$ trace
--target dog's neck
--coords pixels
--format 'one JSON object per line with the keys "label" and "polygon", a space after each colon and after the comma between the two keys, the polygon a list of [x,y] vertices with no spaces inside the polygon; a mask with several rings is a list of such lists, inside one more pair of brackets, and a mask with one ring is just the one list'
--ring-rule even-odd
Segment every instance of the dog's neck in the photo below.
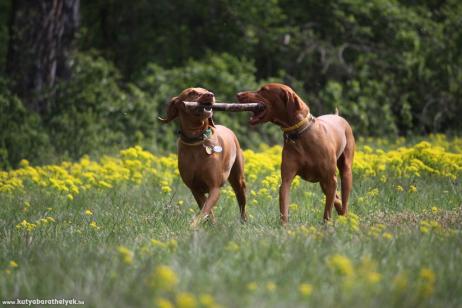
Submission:
{"label": "dog's neck", "polygon": [[182,134],[189,138],[195,138],[201,136],[205,130],[209,129],[209,119],[196,120],[196,119],[193,120],[189,119],[187,120],[182,117],[180,119],[180,129]]}
{"label": "dog's neck", "polygon": [[307,118],[310,114],[310,110],[308,106],[306,104],[302,104],[302,108],[301,109],[296,111],[291,114],[287,113],[285,117],[283,118],[278,118],[273,120],[272,122],[278,125],[283,129],[295,126],[296,125]]}

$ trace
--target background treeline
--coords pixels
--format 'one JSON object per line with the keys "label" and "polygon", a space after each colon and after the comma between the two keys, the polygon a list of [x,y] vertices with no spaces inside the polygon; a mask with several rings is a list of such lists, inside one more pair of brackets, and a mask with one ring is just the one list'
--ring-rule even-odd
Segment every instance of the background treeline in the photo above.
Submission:
{"label": "background treeline", "polygon": [[[458,133],[462,127],[462,21],[462,0],[395,1],[373,0],[302,1],[288,0],[166,0],[144,1],[104,0],[85,1],[73,0],[0,1],[0,168],[14,167],[22,157],[38,163],[64,156],[75,159],[84,154],[102,153],[138,143],[155,151],[170,151],[175,148],[176,130],[175,125],[161,126],[156,120],[156,116],[163,113],[167,100],[188,86],[201,86],[213,91],[221,101],[233,101],[236,92],[256,88],[266,81],[277,81],[289,84],[309,103],[314,114],[332,113],[336,108],[353,124],[356,135],[389,136],[437,132]],[[268,125],[255,128],[248,127],[246,114],[216,114],[217,121],[234,129],[244,147],[256,146],[264,142],[273,143],[282,141],[278,128]]]}

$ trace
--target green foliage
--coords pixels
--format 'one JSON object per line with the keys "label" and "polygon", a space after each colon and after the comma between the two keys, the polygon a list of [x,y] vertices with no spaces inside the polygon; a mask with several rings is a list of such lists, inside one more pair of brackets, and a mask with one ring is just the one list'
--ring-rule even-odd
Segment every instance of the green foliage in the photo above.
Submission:
{"label": "green foliage", "polygon": [[9,92],[6,81],[0,79],[0,169],[9,168],[16,165],[21,159],[26,157],[31,158],[38,162],[46,160],[50,158],[50,148],[48,137],[44,131],[41,120],[37,114],[29,112],[25,107],[19,98]]}
{"label": "green foliage", "polygon": [[[81,24],[77,44],[79,51],[73,64],[73,78],[44,95],[50,103],[48,112],[40,119],[23,111],[22,131],[30,130],[39,135],[47,135],[54,149],[45,152],[77,158],[85,153],[106,152],[112,149],[139,143],[151,149],[172,151],[175,147],[176,129],[173,125],[162,126],[154,118],[165,113],[165,102],[185,88],[193,86],[205,87],[214,92],[220,101],[234,101],[235,92],[254,89],[270,79],[291,85],[309,105],[315,115],[333,113],[336,107],[353,125],[356,134],[361,136],[426,134],[438,132],[460,134],[462,126],[459,116],[462,112],[462,2],[457,0],[439,1],[334,0],[320,1],[281,0],[277,1],[239,1],[223,0],[187,1],[169,0],[128,2],[119,0],[106,1],[97,0],[81,4]],[[216,112],[216,121],[233,129],[244,147],[252,147],[263,142],[273,144],[281,141],[280,131],[270,124],[252,128],[247,125],[248,114],[227,114]],[[8,46],[8,24],[13,2],[0,3],[0,70],[4,71]],[[21,155],[32,156],[15,141],[0,146],[10,165],[19,160]],[[4,105],[12,96],[3,85],[0,90]],[[10,131],[2,133],[11,137],[18,128],[8,125]],[[23,106],[15,97],[14,106]]]}
{"label": "green foliage", "polygon": [[351,81],[344,87],[340,83],[333,81],[329,81],[326,86],[320,93],[320,97],[323,103],[323,108],[332,112],[337,108],[341,116],[349,119],[354,131],[358,135],[373,135],[377,136],[390,135],[394,135],[398,132],[394,122],[393,115],[382,84],[374,80],[366,81],[362,84],[356,81]]}
{"label": "green foliage", "polygon": [[116,148],[141,142],[153,136],[155,124],[153,120],[153,106],[150,101],[142,91],[132,84],[128,84],[123,88],[120,84],[120,74],[113,64],[94,54],[78,54],[73,65],[74,76],[70,81],[61,83],[56,91],[54,103],[51,108],[50,116],[47,124],[52,140],[57,152],[61,154],[66,154],[74,158],[97,151],[106,151],[111,148]]}
{"label": "green foliage", "polygon": [[10,7],[10,1],[1,1],[0,4],[0,75],[1,75],[5,65],[8,45],[8,26],[6,22],[4,21],[8,20],[8,15]]}

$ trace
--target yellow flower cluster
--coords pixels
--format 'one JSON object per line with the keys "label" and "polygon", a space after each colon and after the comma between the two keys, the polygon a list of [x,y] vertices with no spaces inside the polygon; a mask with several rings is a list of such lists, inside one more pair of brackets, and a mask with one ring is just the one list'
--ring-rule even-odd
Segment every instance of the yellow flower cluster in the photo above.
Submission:
{"label": "yellow flower cluster", "polygon": [[117,250],[122,261],[124,263],[128,265],[132,264],[133,262],[134,256],[134,252],[124,246],[119,246],[118,245]]}
{"label": "yellow flower cluster", "polygon": [[173,269],[168,266],[162,265],[155,268],[155,269],[150,276],[148,281],[148,285],[153,289],[157,289],[163,291],[172,291],[176,287],[178,283],[178,279],[177,275]]}
{"label": "yellow flower cluster", "polygon": [[153,247],[163,249],[168,249],[171,251],[175,251],[178,245],[177,241],[174,239],[169,240],[165,242],[159,240],[153,239],[151,239],[151,243]]}
{"label": "yellow flower cluster", "polygon": [[438,221],[434,220],[421,220],[420,223],[420,232],[424,234],[433,234],[441,236],[452,236],[458,233],[456,230],[448,227],[443,227]]}
{"label": "yellow flower cluster", "polygon": [[377,270],[377,263],[368,256],[363,256],[357,266],[354,266],[352,261],[348,257],[341,255],[336,254],[328,257],[326,261],[327,266],[335,273],[340,276],[344,278],[346,283],[351,286],[354,282],[355,283],[361,282],[371,286],[378,283],[382,280],[382,276]]}
{"label": "yellow flower cluster", "polygon": [[[171,308],[169,307],[188,308],[202,307],[211,308],[216,308],[220,307],[216,302],[213,296],[209,294],[200,294],[198,297],[190,292],[175,292],[175,289],[178,287],[179,279],[175,271],[171,267],[164,265],[158,265],[147,279],[146,284],[157,294],[167,295],[167,297],[157,297],[155,300],[155,306],[161,308]],[[169,299],[174,297],[174,301]]]}
{"label": "yellow flower cluster", "polygon": [[335,272],[336,273],[346,277],[350,277],[354,275],[354,270],[353,265],[349,258],[345,256],[341,255],[335,255],[328,257],[326,261],[329,268]]}
{"label": "yellow flower cluster", "polygon": [[163,191],[171,192],[170,186],[174,179],[178,175],[176,154],[162,157],[156,156],[149,152],[143,150],[138,146],[121,151],[119,157],[103,156],[99,162],[90,160],[89,156],[84,156],[77,162],[64,162],[59,165],[53,165],[33,167],[23,160],[21,164],[22,168],[11,171],[0,171],[0,193],[18,193],[26,191],[30,187],[38,187],[42,189],[49,189],[59,192],[71,201],[82,191],[93,189],[109,189],[123,182],[138,184],[147,179],[152,179]]}
{"label": "yellow flower cluster", "polygon": [[383,224],[378,224],[370,226],[368,234],[372,237],[376,239],[381,238],[388,240],[392,240],[394,236],[389,232],[384,232],[384,229],[387,227]]}
{"label": "yellow flower cluster", "polygon": [[[110,189],[122,183],[140,184],[144,181],[152,181],[153,185],[157,185],[163,193],[171,193],[173,180],[178,177],[177,157],[174,153],[166,156],[157,156],[137,146],[122,151],[116,157],[104,156],[98,161],[91,160],[88,156],[84,156],[77,162],[64,162],[58,165],[52,165],[33,167],[25,159],[21,163],[19,169],[8,171],[0,171],[0,193],[20,193],[34,187],[58,191],[71,202],[80,192],[91,189]],[[438,135],[412,146],[399,146],[387,151],[366,146],[358,147],[355,157],[353,170],[357,176],[377,176],[382,181],[387,181],[388,176],[411,177],[429,174],[456,179],[462,172],[462,139],[454,139],[450,142],[443,136]],[[251,193],[252,204],[275,198],[280,181],[280,165],[282,148],[278,146],[270,147],[262,146],[260,151],[256,152],[251,150],[244,150],[246,179],[254,189]],[[372,198],[378,194],[378,189],[372,189],[367,195]],[[414,192],[418,189],[412,185],[408,188],[408,192]],[[301,182],[297,177],[293,184],[294,188]],[[395,186],[399,192],[405,189],[401,186]],[[224,194],[232,197],[232,190]]]}
{"label": "yellow flower cluster", "polygon": [[7,269],[6,267],[5,270],[4,270],[7,275],[10,275],[14,269],[15,270],[19,266],[16,261],[12,260],[8,263]]}
{"label": "yellow flower cluster", "polygon": [[[431,174],[450,178],[454,180],[459,176],[462,170],[462,159],[460,143],[460,139],[455,139],[454,143],[458,146],[452,146],[442,137],[432,144],[427,141],[423,141],[411,147],[402,146],[386,152],[380,148],[375,150],[370,147],[366,146],[356,152],[354,164],[354,172],[360,175],[375,176],[386,174],[402,177],[407,177],[420,176],[424,174]],[[410,187],[410,192],[416,192],[416,187]],[[402,190],[402,187],[397,187],[397,190]]]}
{"label": "yellow flower cluster", "polygon": [[419,276],[420,288],[420,295],[423,297],[428,297],[432,295],[433,293],[436,282],[436,275],[432,269],[426,267],[421,269]]}
{"label": "yellow flower cluster", "polygon": [[351,231],[359,231],[359,224],[360,220],[359,216],[353,213],[349,213],[349,215],[347,216],[338,216],[336,220],[339,226],[349,229]]}
{"label": "yellow flower cluster", "polygon": [[23,220],[19,223],[16,225],[16,229],[25,231],[30,232],[31,232],[35,229],[41,226],[46,225],[51,222],[55,222],[55,219],[52,217],[48,216],[48,217],[38,219],[33,223],[26,221],[28,220]]}

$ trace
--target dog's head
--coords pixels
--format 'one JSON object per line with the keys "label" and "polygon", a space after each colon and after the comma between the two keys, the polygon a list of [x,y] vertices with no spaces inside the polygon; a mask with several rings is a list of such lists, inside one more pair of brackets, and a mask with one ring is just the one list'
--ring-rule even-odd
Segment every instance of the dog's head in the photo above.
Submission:
{"label": "dog's head", "polygon": [[308,114],[309,110],[308,106],[303,101],[291,88],[285,85],[276,83],[272,83],[262,86],[258,91],[253,91],[241,92],[237,94],[238,103],[258,103],[263,104],[265,108],[261,109],[258,111],[254,112],[250,119],[250,124],[254,125],[267,122],[271,122],[283,126],[287,126],[289,122],[289,118],[291,118],[299,112]]}
{"label": "dog's head", "polygon": [[[181,92],[178,96],[172,98],[169,102],[167,108],[167,117],[158,119],[163,123],[168,123],[174,119],[179,116],[180,117],[187,120],[201,120],[210,119],[210,123],[213,125],[211,118],[213,114],[212,110],[212,106],[215,102],[215,97],[213,93],[203,88],[187,88]],[[197,102],[205,107],[192,110],[186,110],[184,103],[184,101]]]}

